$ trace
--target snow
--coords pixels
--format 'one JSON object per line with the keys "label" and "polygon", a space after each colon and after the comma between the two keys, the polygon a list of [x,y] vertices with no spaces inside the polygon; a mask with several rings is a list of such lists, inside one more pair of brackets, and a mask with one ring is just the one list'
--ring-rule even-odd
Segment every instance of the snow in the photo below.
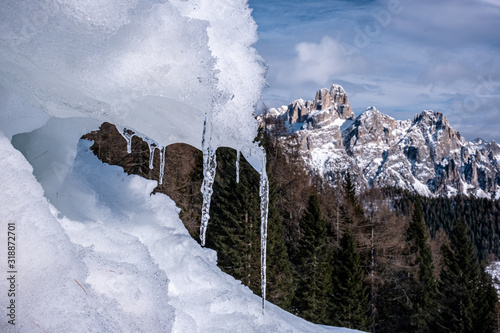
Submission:
{"label": "snow", "polygon": [[478,198],[485,198],[489,199],[492,197],[486,193],[481,189],[477,189],[476,192],[475,196]]}
{"label": "snow", "polygon": [[18,133],[31,131],[43,125],[48,119],[47,115],[61,117],[88,117],[113,123],[154,139],[161,146],[182,141],[200,149],[200,138],[205,114],[209,113],[211,146],[216,147],[223,145],[239,149],[256,169],[260,168],[259,148],[251,143],[256,136],[257,126],[253,114],[255,104],[259,101],[261,90],[265,82],[263,61],[252,46],[257,41],[256,26],[245,0],[184,1],[136,0],[79,1],[29,0],[6,0],[0,10],[0,100],[6,111],[1,115],[0,128],[9,138]]}
{"label": "snow", "polygon": [[500,262],[496,261],[498,262],[493,262],[493,263],[486,267],[485,271],[492,276],[493,281],[493,285],[494,285],[496,289],[500,300]]}
{"label": "snow", "polygon": [[347,121],[344,119],[340,118],[336,118],[332,124],[334,126],[342,127],[342,125]]}
{"label": "snow", "polygon": [[[178,217],[179,210],[171,199],[162,194],[150,195],[158,182],[125,174],[121,168],[101,163],[89,149],[91,142],[84,140],[78,142],[76,155],[58,190],[57,197],[49,202],[43,194],[54,190],[46,180],[58,178],[46,176],[44,188],[32,174],[58,173],[48,164],[38,164],[35,170],[21,153],[12,146],[7,137],[0,133],[0,183],[2,187],[0,194],[0,220],[2,230],[6,230],[7,223],[15,222],[18,249],[16,267],[18,273],[16,301],[16,331],[79,332],[337,332],[355,332],[350,330],[314,325],[290,314],[269,303],[266,304],[266,315],[261,314],[261,299],[240,283],[216,268],[216,252],[201,247],[191,238]],[[23,135],[24,148],[33,147],[25,141],[37,141],[39,146],[45,147],[53,142],[47,130]],[[0,321],[0,332],[15,332],[5,319]],[[6,273],[6,250],[0,252],[1,270]],[[7,279],[0,279],[0,290],[8,290]],[[7,293],[1,292],[0,304],[8,304]],[[1,247],[5,248],[5,240],[2,236]],[[23,151],[27,156],[34,151]],[[62,130],[63,135],[70,130]]]}
{"label": "snow", "polygon": [[450,185],[446,185],[447,192],[447,196],[450,197],[448,198],[456,196],[458,194],[458,190]]}
{"label": "snow", "polygon": [[313,149],[311,152],[311,162],[314,167],[318,172],[320,174],[324,174],[326,168],[327,170],[327,165],[328,161],[336,160],[338,159],[342,159],[343,157],[341,153],[338,153],[339,149],[336,148],[335,144],[330,142],[317,149]]}
{"label": "snow", "polygon": [[433,197],[433,195],[432,193],[426,185],[425,185],[416,178],[414,178],[413,181],[412,185],[414,189],[418,194],[429,197]]}

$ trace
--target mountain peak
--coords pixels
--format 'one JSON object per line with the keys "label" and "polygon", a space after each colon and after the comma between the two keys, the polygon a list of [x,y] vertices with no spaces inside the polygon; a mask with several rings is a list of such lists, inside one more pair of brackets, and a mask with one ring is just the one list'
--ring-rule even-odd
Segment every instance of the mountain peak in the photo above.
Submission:
{"label": "mountain peak", "polygon": [[427,123],[434,123],[439,122],[448,126],[449,126],[449,124],[445,116],[440,112],[435,111],[431,110],[423,110],[420,114],[416,114],[413,121],[416,123],[420,122]]}
{"label": "mountain peak", "polygon": [[338,125],[346,119],[354,119],[354,113],[348,99],[347,94],[342,86],[333,83],[330,89],[324,88],[317,91],[314,101],[305,101],[302,99],[298,99],[289,104],[276,109],[270,109],[267,117],[273,117],[279,119],[288,124],[293,132],[304,129],[316,129],[328,127],[334,125]]}

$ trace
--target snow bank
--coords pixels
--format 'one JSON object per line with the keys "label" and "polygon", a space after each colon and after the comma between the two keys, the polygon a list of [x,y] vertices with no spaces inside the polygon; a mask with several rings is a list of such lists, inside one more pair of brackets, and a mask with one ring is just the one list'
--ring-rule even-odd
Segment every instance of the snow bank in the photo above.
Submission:
{"label": "snow bank", "polygon": [[[243,150],[250,157],[257,126],[253,115],[254,104],[258,102],[264,82],[264,65],[252,45],[257,40],[256,27],[245,0],[194,0],[190,1],[136,0],[75,1],[37,0],[9,0],[3,2],[0,11],[0,101],[11,106],[9,112],[2,114],[0,129],[9,136],[37,128],[47,120],[38,109],[57,117],[88,117],[128,127],[153,139],[163,146],[176,142],[184,142],[201,149],[201,136],[205,114],[209,117],[209,136],[212,146],[228,146]],[[22,122],[16,120],[28,113],[32,118],[24,118]]]}
{"label": "snow bank", "polygon": [[[201,247],[191,238],[178,217],[178,210],[172,200],[162,194],[150,195],[157,182],[126,175],[120,167],[102,164],[89,149],[92,142],[81,140],[74,161],[51,203],[43,196],[43,189],[32,174],[32,168],[20,152],[14,149],[6,137],[0,134],[0,181],[2,188],[0,195],[0,222],[4,231],[8,222],[15,222],[18,246],[16,312],[16,323],[19,332],[296,332],[353,332],[349,330],[313,325],[268,303],[266,315],[261,314],[261,299],[240,283],[216,268],[216,252]],[[30,137],[42,145],[50,143],[47,132],[38,131]],[[0,253],[1,271],[6,272],[5,240],[2,236]],[[14,331],[4,318],[0,323],[0,332]],[[0,279],[0,290],[8,290],[8,280]],[[5,305],[8,301],[6,293],[2,291],[0,302]],[[47,172],[55,170],[46,165]]]}
{"label": "snow bank", "polygon": [[[9,298],[6,291],[10,289],[5,278],[1,279],[0,287],[2,291],[0,300],[3,308],[14,298],[16,309],[15,327],[8,323],[5,314],[0,322],[0,332],[89,332],[117,332],[138,331],[167,332],[171,329],[174,317],[174,307],[170,305],[167,290],[168,278],[147,255],[147,250],[144,245],[127,235],[115,236],[107,241],[117,244],[126,244],[130,251],[125,260],[114,260],[111,254],[104,260],[98,256],[92,248],[78,245],[70,240],[58,219],[53,215],[58,213],[43,195],[43,189],[32,174],[32,168],[19,151],[15,150],[5,136],[1,133],[0,142],[1,170],[0,174],[1,192],[0,220],[3,235],[8,223],[15,223],[16,262],[14,267],[7,268],[6,237],[2,237],[0,256],[2,273],[15,269],[15,295]],[[128,281],[128,285],[122,282],[122,289],[113,297],[101,292],[90,283],[94,272],[104,271],[109,268],[117,272],[123,281]],[[129,301],[129,297],[135,298],[128,308],[119,306]],[[91,232],[83,231],[84,235],[92,236]],[[115,281],[115,290],[120,287]],[[93,258],[93,262],[89,262],[89,258]]]}

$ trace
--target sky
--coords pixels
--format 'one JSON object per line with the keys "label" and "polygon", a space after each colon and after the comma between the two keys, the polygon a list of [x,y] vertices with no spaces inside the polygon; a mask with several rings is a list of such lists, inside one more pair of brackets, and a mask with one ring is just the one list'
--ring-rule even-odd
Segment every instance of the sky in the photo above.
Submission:
{"label": "sky", "polygon": [[335,83],[344,86],[356,115],[360,114],[369,106],[374,106],[382,112],[401,120],[411,119],[423,110],[432,110],[442,112],[455,130],[459,131],[467,140],[479,138],[500,142],[500,0],[361,0],[357,1],[337,0],[249,0],[258,29],[259,39],[255,46],[268,65],[267,81],[268,87],[263,90],[263,99],[268,107],[279,107],[298,99],[313,100],[316,91]]}

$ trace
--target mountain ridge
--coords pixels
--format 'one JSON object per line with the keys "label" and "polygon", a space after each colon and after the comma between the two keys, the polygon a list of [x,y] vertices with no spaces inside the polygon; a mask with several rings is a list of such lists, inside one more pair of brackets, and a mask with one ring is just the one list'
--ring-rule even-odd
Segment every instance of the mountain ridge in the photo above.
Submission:
{"label": "mountain ridge", "polygon": [[360,190],[375,187],[395,186],[428,196],[452,196],[460,194],[496,199],[500,199],[500,145],[494,141],[488,142],[481,139],[467,141],[454,129],[442,113],[426,109],[410,120],[397,120],[381,112],[372,106],[356,117],[349,103],[347,94],[342,86],[333,83],[330,89],[324,88],[317,91],[314,101],[295,100],[288,105],[271,109],[259,117],[260,126],[266,128],[277,136],[280,143],[288,153],[299,153],[308,171],[313,175],[318,175],[332,185],[339,180],[339,176],[349,171]]}

